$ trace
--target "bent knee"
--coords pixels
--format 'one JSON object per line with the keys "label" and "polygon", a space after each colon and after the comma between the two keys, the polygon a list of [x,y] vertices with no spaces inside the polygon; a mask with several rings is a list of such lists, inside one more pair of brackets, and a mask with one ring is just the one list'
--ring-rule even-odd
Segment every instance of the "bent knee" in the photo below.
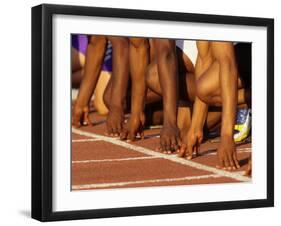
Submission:
{"label": "bent knee", "polygon": [[113,48],[127,49],[129,47],[129,43],[128,38],[120,37],[112,37],[108,38],[109,40],[112,44]]}
{"label": "bent knee", "polygon": [[105,37],[103,36],[91,36],[89,42],[89,44],[98,45],[102,46],[106,45],[107,42]]}
{"label": "bent knee", "polygon": [[165,55],[168,55],[172,53],[175,53],[175,42],[174,40],[164,39],[155,39],[154,43],[158,57],[162,57],[161,56],[165,57]]}
{"label": "bent knee", "polygon": [[155,77],[157,77],[157,65],[156,63],[152,63],[147,67],[145,79],[146,79],[146,84],[149,86],[154,83],[155,83],[156,79],[157,80],[159,79]]}
{"label": "bent knee", "polygon": [[141,47],[146,45],[147,43],[148,45],[148,42],[146,38],[130,38],[130,45],[137,49]]}
{"label": "bent knee", "polygon": [[207,89],[203,82],[200,82],[200,80],[196,82],[196,96],[202,101],[206,103],[208,103],[208,102],[210,98],[210,94]]}

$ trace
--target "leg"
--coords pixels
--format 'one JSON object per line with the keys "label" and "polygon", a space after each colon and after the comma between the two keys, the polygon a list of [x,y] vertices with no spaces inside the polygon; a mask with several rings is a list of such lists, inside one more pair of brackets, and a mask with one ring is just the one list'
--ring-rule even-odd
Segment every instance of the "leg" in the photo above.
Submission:
{"label": "leg", "polygon": [[105,103],[103,98],[105,91],[106,88],[109,82],[111,75],[111,73],[110,72],[102,71],[101,73],[98,81],[96,87],[94,94],[94,98],[93,103],[95,108],[98,112],[99,114],[104,115],[108,114],[108,109]]}
{"label": "leg", "polygon": [[85,65],[85,55],[82,53],[81,53],[76,49],[72,47],[71,50],[71,58],[72,76],[72,87],[79,88],[80,84],[82,80],[84,71],[83,69]]}

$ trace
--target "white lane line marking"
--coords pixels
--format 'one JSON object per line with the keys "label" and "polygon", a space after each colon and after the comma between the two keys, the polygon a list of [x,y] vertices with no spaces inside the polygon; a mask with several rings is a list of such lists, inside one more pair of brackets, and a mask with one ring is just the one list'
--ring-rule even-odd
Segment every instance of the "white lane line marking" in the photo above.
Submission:
{"label": "white lane line marking", "polygon": [[[80,160],[72,161],[73,164],[93,163],[108,162],[113,162],[126,161],[139,160],[154,159],[158,159],[158,157],[154,156],[145,156],[143,157],[133,157],[125,158],[107,159],[98,159]],[[245,149],[236,149],[239,150],[244,150],[239,152],[250,152],[251,149],[248,150],[248,148],[243,148]],[[209,154],[204,154],[204,156],[215,155],[217,154],[215,153],[207,153]],[[176,154],[172,154],[172,156],[177,156]],[[236,173],[238,173],[237,170]],[[94,138],[93,140],[95,140]]]}
{"label": "white lane line marking", "polygon": [[73,164],[88,163],[92,163],[109,162],[115,162],[124,161],[141,160],[152,159],[156,159],[159,157],[153,156],[145,156],[143,157],[131,157],[127,158],[111,159],[107,159],[91,160],[82,160],[72,161]]}
{"label": "white lane line marking", "polygon": [[[214,155],[218,154],[215,152],[217,151],[211,150],[207,151],[202,151],[202,153],[199,153],[199,156],[205,156]],[[237,149],[237,153],[247,153],[251,152],[252,148],[237,148],[236,151]]]}
{"label": "white lane line marking", "polygon": [[223,176],[215,174],[208,174],[210,175],[192,176],[178,178],[174,178],[156,179],[147,180],[133,181],[122,182],[110,183],[106,183],[90,184],[76,185],[72,185],[72,189],[75,190],[88,189],[101,188],[120,187],[128,185],[142,184],[147,183],[152,183],[171,182],[184,181],[197,180],[211,178],[218,178],[223,177]]}
{"label": "white lane line marking", "polygon": [[88,142],[100,141],[100,139],[76,139],[72,140],[72,143]]}
{"label": "white lane line marking", "polygon": [[149,149],[138,146],[133,145],[123,141],[100,135],[88,132],[85,132],[75,128],[72,128],[72,132],[81,135],[99,139],[117,145],[148,155],[153,156],[182,164],[191,167],[201,170],[207,171],[221,176],[231,178],[240,181],[246,182],[251,181],[251,179],[245,176],[243,176],[234,172],[231,172],[219,169],[192,161],[174,156],[172,156],[165,154],[153,151]]}

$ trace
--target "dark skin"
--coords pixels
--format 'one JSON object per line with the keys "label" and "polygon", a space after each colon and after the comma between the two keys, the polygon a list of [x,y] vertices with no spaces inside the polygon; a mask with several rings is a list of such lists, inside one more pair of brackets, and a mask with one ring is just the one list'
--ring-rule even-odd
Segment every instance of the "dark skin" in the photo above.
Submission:
{"label": "dark skin", "polygon": [[222,105],[221,141],[217,151],[218,161],[217,167],[229,170],[233,170],[239,168],[240,166],[237,159],[235,144],[233,138],[236,109],[238,101],[238,73],[235,58],[233,44],[228,42],[217,42],[197,41],[198,52],[198,56],[195,73],[196,77],[196,96],[193,109],[193,115],[191,125],[187,134],[188,145],[182,146],[180,155],[182,156],[187,154],[190,159],[192,159],[194,152],[196,156],[203,138],[203,128],[206,118],[208,110],[208,106],[216,101],[215,105]]}
{"label": "dark skin", "polygon": [[106,94],[109,98],[105,102],[110,111],[107,117],[107,134],[117,136],[121,133],[124,119],[123,107],[126,94],[129,74],[128,65],[128,38],[116,37],[91,36],[87,51],[85,69],[85,73],[79,91],[78,97],[74,107],[72,125],[77,127],[84,125],[90,125],[92,124],[89,117],[89,110],[88,105],[97,83],[101,69],[106,47],[107,39],[112,43],[113,53],[113,71],[111,79],[106,89]]}
{"label": "dark skin", "polygon": [[134,141],[138,133],[144,139],[144,133],[143,131],[145,123],[145,117],[144,110],[146,93],[147,89],[146,88],[145,75],[146,71],[149,61],[149,44],[148,39],[142,38],[130,38],[130,48],[129,52],[130,56],[130,71],[132,83],[131,111],[130,117],[120,137],[123,141],[124,140]]}
{"label": "dark skin", "polygon": [[[190,126],[191,122],[191,113],[192,107],[195,97],[195,82],[194,67],[192,63],[188,57],[177,47],[177,54],[179,65],[179,99],[177,120],[177,124],[180,131],[182,142],[182,146],[188,143],[186,135]],[[161,87],[159,81],[159,76],[157,68],[157,63],[154,61],[152,61],[149,66],[146,78],[147,85],[152,91],[162,97],[162,92]],[[208,114],[206,122],[206,127],[209,129],[213,129],[221,120],[221,111],[213,111],[216,109],[212,109]],[[170,152],[164,152],[168,154],[172,152]]]}
{"label": "dark skin", "polygon": [[[179,131],[177,127],[177,121],[176,117],[177,113],[177,100],[178,96],[177,94],[178,78],[176,54],[175,47],[175,43],[173,40],[163,39],[153,39],[149,42],[152,50],[150,54],[151,59],[155,59],[157,63],[157,70],[159,71],[160,85],[165,91],[163,95],[164,119],[163,128],[161,131],[160,138],[161,150],[165,152],[169,152],[173,150],[177,150],[180,140]],[[146,72],[149,60],[149,44],[147,39],[139,38],[130,38],[130,66],[132,78],[132,114],[122,135],[121,134],[121,139],[135,140],[136,136],[139,133],[143,138],[143,129],[145,118],[143,112],[146,94],[145,72]]]}
{"label": "dark skin", "polygon": [[178,67],[177,63],[175,41],[167,39],[153,39],[153,44],[155,48],[155,55],[159,77],[159,82],[161,87],[163,100],[163,110],[164,118],[163,127],[160,133],[160,139],[161,151],[168,152],[178,150],[180,143],[180,134],[179,130],[177,126],[177,113],[178,91]]}
{"label": "dark skin", "polygon": [[91,36],[90,41],[87,48],[86,56],[85,69],[83,78],[80,87],[78,96],[74,106],[73,112],[72,123],[73,126],[78,127],[85,125],[92,125],[91,121],[89,117],[89,107],[88,107],[90,99],[93,93],[97,83],[101,69],[102,64],[104,57],[106,46],[106,38],[103,36]]}
{"label": "dark skin", "polygon": [[129,66],[128,68],[129,60],[129,42],[127,38],[121,37],[108,37],[108,40],[111,41],[113,50],[113,71],[111,81],[107,86],[112,88],[107,88],[104,95],[109,95],[110,99],[110,102],[107,101],[105,102],[109,110],[109,114],[108,114],[106,123],[107,129],[107,134],[111,136],[119,136],[122,131],[124,120],[124,112],[123,108],[125,100],[129,76]]}

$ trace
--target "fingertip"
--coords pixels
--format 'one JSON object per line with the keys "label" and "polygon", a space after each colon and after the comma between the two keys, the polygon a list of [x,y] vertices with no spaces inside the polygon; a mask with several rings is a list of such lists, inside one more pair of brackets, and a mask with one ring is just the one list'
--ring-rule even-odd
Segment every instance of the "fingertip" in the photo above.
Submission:
{"label": "fingertip", "polygon": [[178,157],[183,157],[184,155],[184,150],[180,149],[178,150],[179,152],[178,153]]}

